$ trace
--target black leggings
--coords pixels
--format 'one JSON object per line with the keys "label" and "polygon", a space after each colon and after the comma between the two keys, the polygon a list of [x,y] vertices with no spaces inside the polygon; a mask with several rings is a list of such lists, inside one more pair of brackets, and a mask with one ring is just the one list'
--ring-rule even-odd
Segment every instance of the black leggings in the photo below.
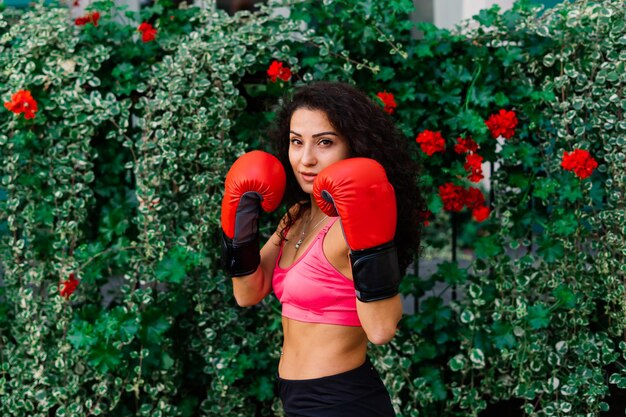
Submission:
{"label": "black leggings", "polygon": [[390,397],[380,377],[368,358],[365,363],[357,368],[340,374],[313,379],[299,380],[286,380],[278,377],[278,386],[286,417],[396,417],[391,404]]}

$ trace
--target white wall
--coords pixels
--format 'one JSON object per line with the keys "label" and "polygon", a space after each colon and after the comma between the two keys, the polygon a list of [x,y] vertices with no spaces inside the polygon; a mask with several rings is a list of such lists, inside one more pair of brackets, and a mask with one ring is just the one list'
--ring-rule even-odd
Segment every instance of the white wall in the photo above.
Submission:
{"label": "white wall", "polygon": [[433,17],[432,22],[438,27],[451,29],[463,20],[470,18],[478,13],[482,9],[490,8],[492,5],[497,4],[504,10],[511,8],[515,0],[414,0],[414,4],[418,7],[425,8],[424,3],[432,3],[433,13]]}

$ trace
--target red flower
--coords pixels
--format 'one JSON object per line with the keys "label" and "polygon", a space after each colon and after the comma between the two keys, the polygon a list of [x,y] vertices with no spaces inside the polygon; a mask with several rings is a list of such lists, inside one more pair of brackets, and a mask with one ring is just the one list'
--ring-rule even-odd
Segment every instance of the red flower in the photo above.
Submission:
{"label": "red flower", "polygon": [[498,113],[491,115],[485,123],[489,129],[493,138],[497,138],[501,136],[509,140],[514,134],[518,121],[515,112],[502,109]]}
{"label": "red flower", "polygon": [[444,205],[444,209],[448,211],[458,212],[462,210],[464,206],[466,198],[465,197],[466,192],[463,187],[456,185],[452,183],[446,183],[439,187],[439,194],[442,200]]}
{"label": "red flower", "polygon": [[79,282],[75,277],[74,273],[71,273],[68,280],[62,281],[60,287],[59,292],[60,290],[60,295],[68,299],[78,286]]}
{"label": "red flower", "polygon": [[430,156],[437,152],[443,152],[445,149],[445,141],[439,132],[434,132],[427,130],[425,130],[416,137],[416,141],[420,146],[423,152]]}
{"label": "red flower", "polygon": [[288,68],[283,66],[283,63],[278,61],[273,61],[267,71],[267,75],[269,76],[272,82],[276,82],[278,77],[279,78],[284,81],[289,81],[292,75],[291,70]]}
{"label": "red flower", "polygon": [[480,206],[472,210],[472,215],[475,221],[480,222],[482,222],[488,218],[490,214],[490,210],[489,207],[485,206]]}
{"label": "red flower", "polygon": [[464,201],[465,205],[471,210],[474,210],[480,207],[485,205],[485,199],[482,193],[478,188],[470,187],[466,192],[465,190]]}
{"label": "red flower", "polygon": [[455,144],[454,149],[457,154],[461,154],[471,152],[476,152],[478,148],[477,143],[470,138],[466,138],[459,137],[457,140],[457,144]]}
{"label": "red flower", "polygon": [[377,93],[377,97],[381,100],[384,106],[383,110],[390,114],[392,114],[397,106],[396,102],[395,101],[394,95],[385,91]]}
{"label": "red flower", "polygon": [[597,168],[598,164],[596,160],[592,157],[588,151],[580,149],[577,149],[572,152],[564,152],[561,165],[565,170],[572,171],[580,178],[584,179],[590,176],[595,168]]}
{"label": "red flower", "polygon": [[156,38],[157,31],[151,24],[146,22],[142,22],[139,26],[137,30],[142,33],[142,40],[144,43],[152,41]]}
{"label": "red flower", "polygon": [[469,178],[470,182],[477,183],[485,177],[482,175],[482,171],[475,171],[469,174],[468,176],[468,180]]}
{"label": "red flower", "polygon": [[4,102],[4,107],[8,110],[16,114],[24,113],[24,119],[31,119],[35,117],[35,114],[38,110],[37,102],[34,99],[31,94],[29,90],[20,90],[11,96],[11,102]]}
{"label": "red flower", "polygon": [[82,26],[86,25],[90,23],[97,27],[100,16],[100,12],[91,12],[86,15],[82,17],[75,19],[75,24],[78,26]]}
{"label": "red flower", "polygon": [[482,165],[483,157],[475,153],[471,153],[466,156],[466,162],[464,165],[465,170],[468,171],[469,175],[468,177],[471,182],[479,182],[483,178],[482,171]]}

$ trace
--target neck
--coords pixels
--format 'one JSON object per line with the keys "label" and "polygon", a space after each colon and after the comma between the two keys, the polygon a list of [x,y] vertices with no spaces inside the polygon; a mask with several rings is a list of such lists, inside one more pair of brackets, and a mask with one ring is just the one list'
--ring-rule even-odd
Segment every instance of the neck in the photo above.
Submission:
{"label": "neck", "polygon": [[321,219],[323,216],[322,210],[320,208],[316,203],[312,195],[311,198],[311,204],[310,215],[309,219],[313,220],[314,219]]}

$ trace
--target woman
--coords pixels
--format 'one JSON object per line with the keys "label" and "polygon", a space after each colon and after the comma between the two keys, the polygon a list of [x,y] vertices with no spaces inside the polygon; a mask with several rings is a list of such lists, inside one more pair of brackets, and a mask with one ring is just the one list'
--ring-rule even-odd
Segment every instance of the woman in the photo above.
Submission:
{"label": "woman", "polygon": [[[245,155],[233,165],[227,177],[222,216],[224,232],[224,259],[233,278],[234,295],[240,306],[256,305],[273,290],[283,305],[283,325],[284,339],[278,371],[279,392],[287,416],[395,416],[389,396],[366,355],[367,343],[384,344],[393,338],[402,313],[401,299],[397,292],[399,279],[419,246],[417,211],[421,201],[415,184],[416,168],[408,153],[407,145],[384,110],[361,92],[347,84],[320,82],[301,88],[279,114],[276,130],[272,134],[280,163],[270,155],[257,151]],[[290,207],[277,230],[258,254],[257,219],[260,205],[266,212],[275,209],[282,200]],[[286,178],[286,195],[282,198]]]}

